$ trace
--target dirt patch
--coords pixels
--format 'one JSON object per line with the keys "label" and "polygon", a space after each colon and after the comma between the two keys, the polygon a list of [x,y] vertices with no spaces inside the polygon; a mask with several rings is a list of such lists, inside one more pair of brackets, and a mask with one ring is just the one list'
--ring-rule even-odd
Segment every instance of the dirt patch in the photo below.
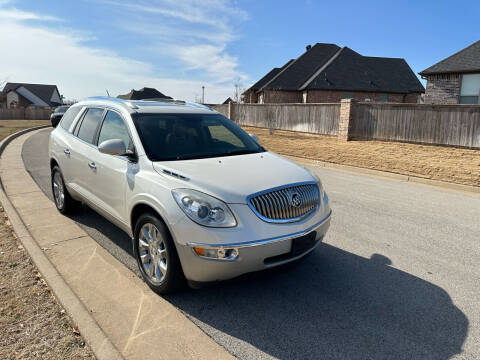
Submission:
{"label": "dirt patch", "polygon": [[49,359],[94,359],[94,355],[64,310],[56,301],[51,291],[36,269],[20,242],[16,239],[4,212],[0,206],[0,359],[30,359],[34,358]]}
{"label": "dirt patch", "polygon": [[274,135],[269,135],[268,129],[264,129],[249,127],[243,127],[247,132],[256,134],[259,138],[262,145],[272,151],[282,154],[365,168],[391,172],[449,182],[469,185],[480,186],[480,150],[474,150],[440,146],[378,141],[340,141],[335,137],[300,133],[296,132],[275,130]]}

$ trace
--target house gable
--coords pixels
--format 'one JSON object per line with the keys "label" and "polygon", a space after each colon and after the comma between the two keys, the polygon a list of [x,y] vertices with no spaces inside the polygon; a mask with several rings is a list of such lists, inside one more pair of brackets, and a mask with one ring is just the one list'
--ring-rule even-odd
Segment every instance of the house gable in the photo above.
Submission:
{"label": "house gable", "polygon": [[50,105],[44,101],[42,99],[32,92],[25,87],[24,86],[20,86],[14,91],[21,95],[32,103],[33,105],[41,107],[49,107]]}
{"label": "house gable", "polygon": [[[56,85],[37,84],[21,83],[7,83],[4,88],[2,92],[6,94],[11,90],[13,90],[20,94],[26,99],[27,99],[32,103],[37,106],[48,107],[53,107],[62,104],[59,94],[58,89]],[[56,93],[57,95],[53,94]]]}

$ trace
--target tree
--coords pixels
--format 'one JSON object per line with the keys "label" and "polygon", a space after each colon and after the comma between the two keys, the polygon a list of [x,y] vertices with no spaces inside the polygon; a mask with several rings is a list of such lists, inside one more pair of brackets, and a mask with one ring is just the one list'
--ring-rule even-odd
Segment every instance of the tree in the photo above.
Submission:
{"label": "tree", "polygon": [[239,77],[234,80],[234,92],[233,101],[237,103],[242,103],[243,101],[243,95],[242,95],[245,90],[242,83],[241,84],[241,80]]}

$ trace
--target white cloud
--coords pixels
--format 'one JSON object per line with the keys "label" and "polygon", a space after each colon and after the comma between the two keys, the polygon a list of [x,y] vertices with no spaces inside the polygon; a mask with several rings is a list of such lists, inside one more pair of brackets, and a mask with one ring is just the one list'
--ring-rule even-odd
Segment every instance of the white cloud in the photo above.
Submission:
{"label": "white cloud", "polygon": [[180,61],[185,70],[205,74],[211,82],[220,83],[232,82],[236,78],[246,80],[247,76],[238,70],[238,59],[228,53],[227,48],[229,43],[235,40],[239,36],[235,32],[235,26],[248,18],[247,13],[233,5],[231,0],[181,0],[157,0],[128,2],[115,0],[98,0],[102,3],[127,11],[131,17],[136,17],[138,21],[134,21],[134,25],[120,22],[118,26],[127,31],[142,34],[144,41],[148,42],[146,48],[155,53],[161,52],[164,57],[166,49],[170,56]]}
{"label": "white cloud", "polygon": [[[8,8],[0,2],[0,33],[9,35],[2,38],[3,51],[0,60],[0,80],[5,78],[13,82],[47,83],[58,85],[60,92],[68,98],[80,99],[87,96],[104,95],[107,88],[111,95],[128,92],[133,88],[152,86],[173,97],[192,101],[201,94],[201,85],[205,86],[205,102],[219,102],[231,95],[233,88],[231,84],[221,84],[228,76],[219,80],[206,81],[182,80],[158,76],[154,66],[148,62],[140,61],[121,56],[113,52],[87,45],[83,36],[79,35],[78,31],[65,29],[59,30],[55,27],[34,25],[30,20],[51,21],[51,17]],[[217,60],[227,74],[235,66],[236,60],[223,53]],[[216,50],[221,53],[222,49],[196,48],[192,51],[200,56],[209,55],[214,56]],[[192,69],[202,68],[196,61],[187,61],[188,54],[180,51],[178,56],[183,58]],[[213,72],[207,73],[213,78],[222,74]]]}

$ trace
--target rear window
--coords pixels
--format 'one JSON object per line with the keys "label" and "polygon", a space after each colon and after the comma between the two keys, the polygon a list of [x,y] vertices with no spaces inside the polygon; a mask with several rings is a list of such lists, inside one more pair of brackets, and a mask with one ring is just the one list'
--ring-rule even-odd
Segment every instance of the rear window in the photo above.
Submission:
{"label": "rear window", "polygon": [[103,109],[95,108],[90,108],[85,115],[78,131],[77,136],[81,139],[89,143],[93,144],[97,128],[99,124],[102,119],[104,111]]}
{"label": "rear window", "polygon": [[72,123],[82,108],[81,106],[76,106],[78,107],[72,107],[67,110],[67,111],[63,116],[61,121],[60,126],[66,130],[70,130],[69,129]]}

